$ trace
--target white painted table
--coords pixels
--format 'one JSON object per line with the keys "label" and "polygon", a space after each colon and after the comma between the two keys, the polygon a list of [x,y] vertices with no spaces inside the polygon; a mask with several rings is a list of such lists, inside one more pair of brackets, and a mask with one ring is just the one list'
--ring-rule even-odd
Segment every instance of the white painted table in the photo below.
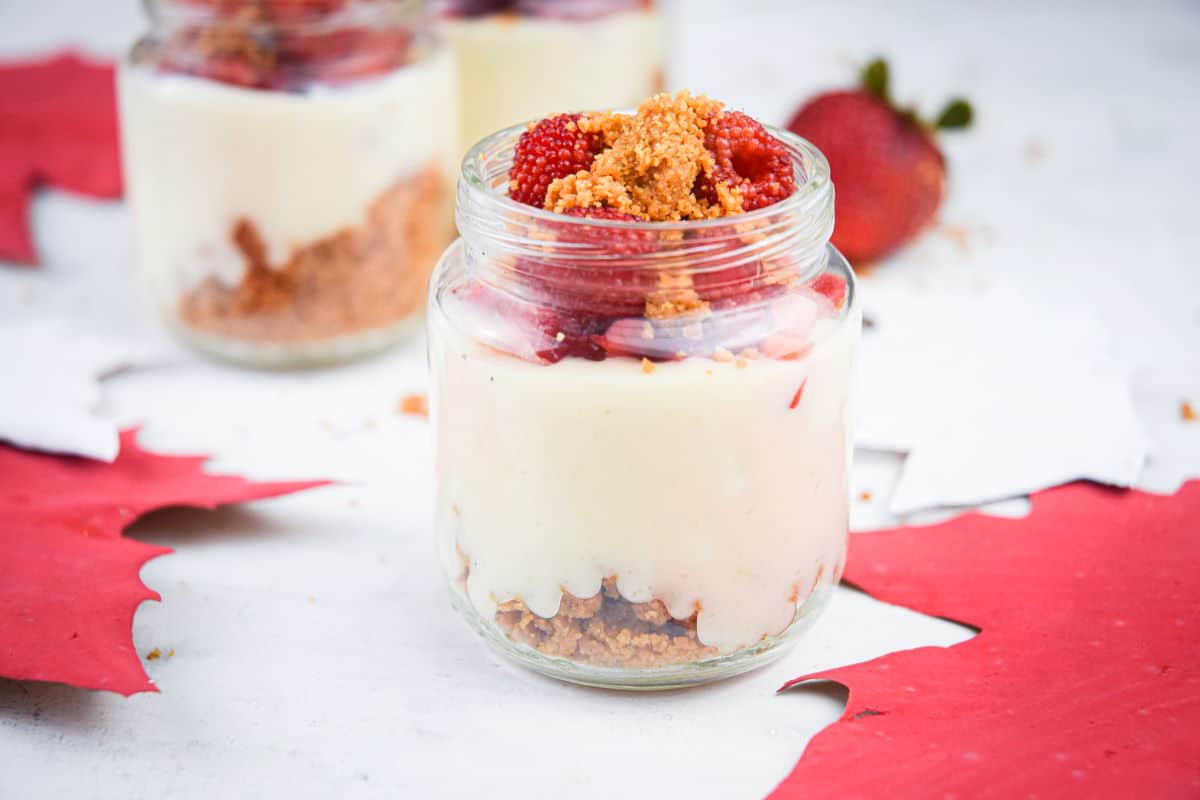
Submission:
{"label": "white painted table", "polygon": [[[448,608],[433,549],[427,425],[393,412],[400,395],[425,388],[423,345],[414,342],[378,360],[324,372],[265,374],[226,368],[179,350],[171,364],[110,380],[101,413],[125,424],[144,422],[143,445],[165,451],[214,453],[213,469],[239,470],[255,478],[332,477],[347,483],[293,497],[217,512],[167,511],[136,524],[132,535],[178,550],[143,569],[143,580],[164,598],[139,609],[133,629],[138,650],[176,653],[146,664],[162,693],[120,698],[58,686],[0,681],[0,797],[350,797],[367,796],[760,797],[787,773],[812,735],[839,715],[838,692],[773,694],[786,678],[908,647],[962,641],[966,630],[840,589],[829,612],[791,655],[763,671],[708,688],[656,695],[624,695],[563,686],[497,662]],[[766,120],[781,121],[811,90],[847,81],[855,63],[879,51],[891,55],[898,94],[932,107],[954,90],[967,91],[981,110],[978,130],[947,143],[955,186],[943,219],[967,230],[967,252],[936,232],[876,273],[874,280],[969,286],[1001,277],[1034,292],[1099,309],[1121,356],[1135,369],[1137,408],[1156,443],[1162,483],[1200,467],[1200,434],[1178,422],[1179,400],[1200,398],[1200,228],[1195,222],[1200,168],[1194,134],[1200,127],[1200,8],[1186,2],[981,4],[853,2],[686,2],[677,30],[673,82],[731,102]],[[0,316],[67,315],[91,330],[138,334],[172,347],[148,315],[131,274],[128,216],[122,207],[43,192],[33,209],[38,245],[47,264],[39,271],[0,268]],[[0,0],[0,55],[30,54],[74,42],[113,55],[142,27],[134,1]],[[853,509],[856,528],[880,526],[900,457],[861,453],[853,484],[877,498]]]}

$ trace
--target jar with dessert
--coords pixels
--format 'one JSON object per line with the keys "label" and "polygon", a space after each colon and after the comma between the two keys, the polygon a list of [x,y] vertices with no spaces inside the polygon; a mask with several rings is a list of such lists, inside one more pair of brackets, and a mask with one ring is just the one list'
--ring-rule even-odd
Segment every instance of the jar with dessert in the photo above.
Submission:
{"label": "jar with dessert", "polygon": [[810,143],[706,98],[683,94],[654,96],[631,113],[559,114],[489,136],[468,152],[458,186],[459,240],[445,252],[432,280],[428,318],[439,552],[455,604],[477,632],[504,655],[552,677],[588,685],[635,689],[685,686],[741,673],[778,657],[822,610],[842,572],[847,543],[854,374],[861,319],[852,269],[828,241],[833,228],[833,189],[826,160]]}
{"label": "jar with dessert", "polygon": [[458,55],[462,126],[462,151],[493,131],[558,111],[633,106],[648,95],[663,90],[666,32],[663,12],[653,0],[432,0],[430,7],[439,29]]}
{"label": "jar with dessert", "polygon": [[173,329],[194,346],[225,359],[265,366],[290,366],[338,361],[381,349],[419,325],[429,273],[452,236],[453,181],[457,171],[457,103],[453,54],[426,30],[420,4],[414,0],[144,0],[151,27],[120,66],[118,81],[124,169],[135,231],[136,262],[148,294]]}

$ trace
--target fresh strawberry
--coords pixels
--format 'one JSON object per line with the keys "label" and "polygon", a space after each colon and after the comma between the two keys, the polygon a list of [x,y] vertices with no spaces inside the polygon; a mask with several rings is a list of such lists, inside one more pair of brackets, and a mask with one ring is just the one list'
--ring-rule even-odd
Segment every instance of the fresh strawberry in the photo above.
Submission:
{"label": "fresh strawberry", "polygon": [[509,174],[509,195],[519,202],[539,207],[543,205],[548,187],[555,180],[590,167],[596,155],[604,146],[600,136],[581,132],[576,125],[579,114],[561,114],[545,118],[521,134],[516,146]]}
{"label": "fresh strawberry", "polygon": [[967,127],[972,119],[971,107],[962,99],[951,100],[933,124],[923,123],[912,110],[897,109],[889,97],[887,65],[878,59],[863,69],[863,86],[856,90],[827,92],[811,100],[795,113],[787,128],[812,142],[827,157],[836,190],[834,244],[852,261],[869,261],[882,257],[913,238],[932,219],[943,198],[946,166],[935,139],[936,130]]}
{"label": "fresh strawberry", "polygon": [[708,119],[705,129],[705,147],[713,155],[714,165],[711,175],[702,175],[697,182],[695,194],[711,203],[717,203],[716,184],[723,182],[741,191],[744,211],[749,211],[770,205],[790,195],[795,190],[793,161],[783,144],[769,133],[760,123],[742,112],[733,111],[720,113]]}

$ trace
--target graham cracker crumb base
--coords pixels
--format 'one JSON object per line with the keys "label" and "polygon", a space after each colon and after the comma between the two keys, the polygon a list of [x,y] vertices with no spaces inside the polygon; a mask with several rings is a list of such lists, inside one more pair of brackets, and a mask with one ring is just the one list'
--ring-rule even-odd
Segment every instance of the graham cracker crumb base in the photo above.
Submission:
{"label": "graham cracker crumb base", "polygon": [[181,297],[178,312],[184,325],[223,337],[259,342],[309,342],[384,328],[418,312],[423,305],[426,282],[439,253],[450,238],[445,218],[446,185],[439,169],[432,164],[416,174],[394,183],[370,205],[363,226],[348,227],[295,249],[285,265],[269,264],[265,244],[252,218],[238,218],[229,234],[247,264],[240,284],[229,288],[212,277]]}
{"label": "graham cracker crumb base", "polygon": [[615,577],[604,579],[601,591],[591,597],[579,598],[564,591],[558,612],[554,617],[544,618],[532,613],[519,598],[499,604],[495,619],[509,639],[545,654],[599,666],[642,668],[687,663],[719,655],[718,649],[699,642],[696,630],[696,614],[682,620],[672,618],[665,605],[658,599],[645,603],[633,603],[620,596]]}

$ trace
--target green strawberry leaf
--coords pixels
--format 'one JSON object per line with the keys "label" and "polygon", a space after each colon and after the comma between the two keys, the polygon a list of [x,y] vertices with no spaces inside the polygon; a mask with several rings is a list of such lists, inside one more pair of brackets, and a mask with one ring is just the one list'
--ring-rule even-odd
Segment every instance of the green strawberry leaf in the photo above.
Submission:
{"label": "green strawberry leaf", "polygon": [[961,98],[954,98],[943,109],[937,118],[934,127],[938,129],[958,129],[967,127],[971,124],[974,115],[972,107],[967,101]]}
{"label": "green strawberry leaf", "polygon": [[889,71],[887,63],[884,59],[878,58],[873,60],[862,69],[861,78],[863,87],[884,101],[888,100],[890,91],[889,80]]}

